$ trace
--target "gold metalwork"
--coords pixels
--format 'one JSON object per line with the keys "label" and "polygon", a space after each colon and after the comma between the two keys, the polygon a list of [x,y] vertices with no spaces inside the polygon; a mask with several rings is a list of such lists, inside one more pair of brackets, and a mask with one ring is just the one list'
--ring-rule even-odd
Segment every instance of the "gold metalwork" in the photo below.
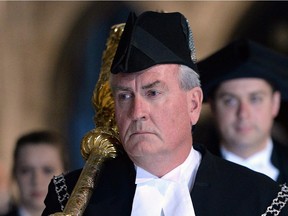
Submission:
{"label": "gold metalwork", "polygon": [[110,88],[109,83],[109,77],[111,65],[118,45],[121,36],[124,29],[125,23],[121,24],[115,25],[111,27],[111,32],[106,44],[106,49],[103,54],[102,61],[102,66],[100,72],[99,78],[93,93],[92,103],[96,111],[96,114],[94,120],[96,127],[99,126],[105,127],[105,132],[107,128],[109,130],[113,129],[112,130],[117,134],[117,130],[114,115],[114,102]]}
{"label": "gold metalwork", "polygon": [[115,158],[117,155],[117,150],[121,145],[118,136],[118,132],[115,121],[114,110],[114,103],[109,85],[109,80],[110,68],[122,33],[124,28],[124,24],[119,24],[111,27],[110,34],[106,44],[106,49],[103,53],[101,69],[98,81],[93,93],[92,101],[96,114],[94,117],[96,128],[87,133],[82,140],[81,145],[81,153],[86,162],[70,197],[63,211],[53,214],[53,216],[79,216],[83,214],[89,202],[90,198],[97,183],[97,178],[102,165],[104,161],[110,158]]}

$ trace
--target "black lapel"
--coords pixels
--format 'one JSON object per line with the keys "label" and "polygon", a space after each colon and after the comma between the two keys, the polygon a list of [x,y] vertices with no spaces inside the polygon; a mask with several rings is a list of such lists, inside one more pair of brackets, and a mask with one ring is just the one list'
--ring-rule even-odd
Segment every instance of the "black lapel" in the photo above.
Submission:
{"label": "black lapel", "polygon": [[277,179],[277,182],[281,184],[286,183],[288,182],[288,147],[284,145],[277,142],[278,141],[273,140],[273,148],[271,157],[271,161],[274,166],[279,170],[279,175]]}
{"label": "black lapel", "polygon": [[85,215],[110,216],[129,216],[131,213],[133,200],[136,187],[135,182],[136,173],[135,170],[134,165],[125,153],[123,155],[119,155],[116,159],[112,159],[105,164],[101,173],[97,186],[85,211]]}

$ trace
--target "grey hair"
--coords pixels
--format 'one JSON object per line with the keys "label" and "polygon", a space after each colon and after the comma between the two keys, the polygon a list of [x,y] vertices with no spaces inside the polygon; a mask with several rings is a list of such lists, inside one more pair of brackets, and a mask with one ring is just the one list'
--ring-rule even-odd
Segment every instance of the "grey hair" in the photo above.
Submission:
{"label": "grey hair", "polygon": [[[189,67],[185,65],[179,65],[179,82],[180,88],[186,91],[190,90],[195,87],[201,87],[200,77],[199,74]],[[111,73],[109,79],[110,86],[111,86],[112,78]],[[112,92],[113,94],[113,90],[112,88]]]}
{"label": "grey hair", "polygon": [[195,87],[200,87],[201,85],[199,74],[194,71],[194,70],[189,67],[185,65],[180,65],[179,70],[179,76],[180,88],[186,91],[190,90]]}

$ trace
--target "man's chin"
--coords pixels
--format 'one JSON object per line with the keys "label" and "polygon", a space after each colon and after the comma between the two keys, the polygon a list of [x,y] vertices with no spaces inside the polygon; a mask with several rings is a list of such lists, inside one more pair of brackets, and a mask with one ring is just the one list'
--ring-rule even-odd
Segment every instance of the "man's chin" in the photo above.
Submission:
{"label": "man's chin", "polygon": [[157,150],[154,145],[152,147],[151,143],[143,142],[132,145],[134,146],[133,147],[133,148],[126,149],[127,153],[132,156],[135,157],[140,157],[145,156],[152,155],[157,153]]}
{"label": "man's chin", "polygon": [[234,139],[234,141],[232,141],[231,140],[230,145],[235,146],[237,146],[241,148],[245,148],[249,147],[253,145],[253,141],[250,139],[243,139],[243,136],[241,140],[241,138],[237,139]]}

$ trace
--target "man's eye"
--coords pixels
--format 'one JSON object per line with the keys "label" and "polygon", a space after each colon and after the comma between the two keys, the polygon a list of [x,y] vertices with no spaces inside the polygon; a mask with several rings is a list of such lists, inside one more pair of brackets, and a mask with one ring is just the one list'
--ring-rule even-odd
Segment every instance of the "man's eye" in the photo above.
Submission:
{"label": "man's eye", "polygon": [[117,97],[119,101],[123,101],[128,100],[132,97],[132,95],[127,93],[122,93],[118,94],[118,97]]}
{"label": "man's eye", "polygon": [[253,104],[262,102],[263,100],[263,98],[262,97],[257,95],[258,96],[253,96],[250,98],[250,102]]}
{"label": "man's eye", "polygon": [[160,94],[160,92],[156,90],[150,90],[145,94],[150,97],[154,97]]}
{"label": "man's eye", "polygon": [[228,98],[223,98],[223,103],[224,105],[230,107],[235,106],[239,103],[238,102],[235,98],[227,97]]}

